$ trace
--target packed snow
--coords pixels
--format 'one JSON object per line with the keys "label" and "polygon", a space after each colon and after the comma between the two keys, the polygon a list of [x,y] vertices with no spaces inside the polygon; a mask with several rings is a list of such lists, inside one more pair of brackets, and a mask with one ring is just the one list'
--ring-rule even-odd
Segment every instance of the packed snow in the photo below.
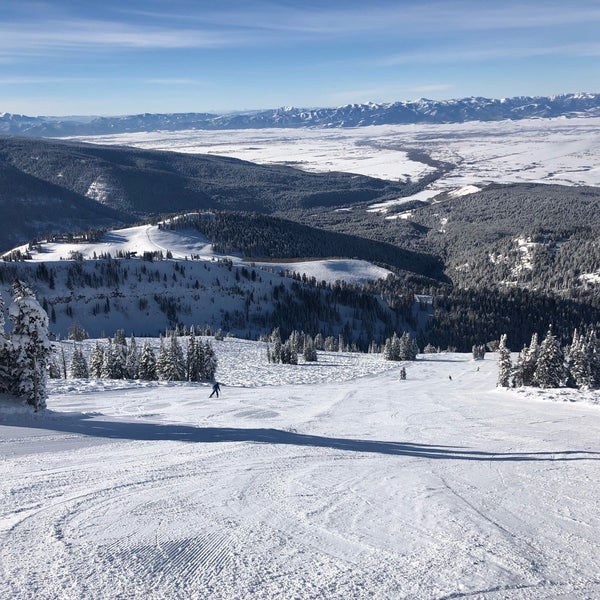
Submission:
{"label": "packed snow", "polygon": [[[52,380],[47,411],[35,414],[6,400],[0,401],[0,597],[38,600],[63,598],[218,599],[337,599],[390,598],[579,599],[600,598],[600,515],[598,498],[600,419],[599,392],[526,389],[522,391],[496,389],[496,356],[488,353],[482,362],[460,354],[420,355],[415,363],[387,363],[380,355],[320,353],[318,363],[293,366],[267,364],[264,344],[228,338],[214,344],[219,360],[217,378],[222,384],[222,397],[209,399],[210,385],[72,380]],[[409,373],[403,382],[398,375],[403,364]]]}

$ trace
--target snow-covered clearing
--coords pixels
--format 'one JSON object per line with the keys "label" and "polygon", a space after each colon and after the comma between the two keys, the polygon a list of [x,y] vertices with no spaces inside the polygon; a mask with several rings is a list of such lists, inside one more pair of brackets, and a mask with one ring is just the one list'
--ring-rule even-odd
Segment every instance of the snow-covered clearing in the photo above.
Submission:
{"label": "snow-covered clearing", "polygon": [[[81,255],[85,260],[109,254],[114,257],[122,254],[133,253],[140,257],[146,252],[161,252],[165,255],[170,251],[174,259],[185,259],[193,257],[197,259],[211,261],[226,258],[239,265],[249,265],[247,261],[238,256],[221,254],[214,251],[211,242],[203,235],[194,229],[182,230],[159,229],[158,225],[143,225],[106,232],[99,241],[86,243],[70,242],[41,242],[38,249],[30,249],[28,244],[15,248],[29,254],[32,261],[51,263],[51,262],[71,259],[75,255]],[[275,260],[267,262],[251,261],[252,266],[272,272],[293,272],[316,278],[319,282],[324,281],[331,283],[342,280],[350,284],[358,284],[387,277],[391,271],[363,260],[331,258],[299,261],[295,260]]]}
{"label": "snow-covered clearing", "polygon": [[579,599],[600,597],[600,518],[598,488],[600,469],[600,410],[595,392],[585,395],[586,402],[572,402],[577,392],[496,390],[496,356],[476,362],[460,354],[423,355],[407,365],[408,379],[399,381],[399,364],[387,363],[378,355],[321,354],[318,364],[293,366],[267,365],[261,343],[230,339],[214,344],[220,359],[218,377],[224,384],[221,398],[208,400],[209,386],[202,384],[143,384],[132,382],[53,381],[48,412],[31,416],[0,402],[0,597],[26,599],[176,598],[387,599],[394,598]]}

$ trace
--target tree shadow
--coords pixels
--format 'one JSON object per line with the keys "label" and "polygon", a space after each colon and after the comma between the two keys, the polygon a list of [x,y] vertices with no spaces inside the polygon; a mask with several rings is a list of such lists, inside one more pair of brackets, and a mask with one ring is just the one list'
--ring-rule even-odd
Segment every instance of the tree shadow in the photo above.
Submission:
{"label": "tree shadow", "polygon": [[196,427],[187,425],[163,424],[98,420],[95,415],[53,413],[59,417],[25,419],[21,416],[3,415],[0,425],[44,429],[99,438],[139,441],[176,441],[193,443],[242,442],[326,448],[351,452],[414,457],[418,458],[487,461],[563,461],[600,460],[600,452],[580,450],[561,450],[541,452],[492,452],[472,450],[461,447],[386,441],[331,437],[305,434],[279,429],[269,428]]}

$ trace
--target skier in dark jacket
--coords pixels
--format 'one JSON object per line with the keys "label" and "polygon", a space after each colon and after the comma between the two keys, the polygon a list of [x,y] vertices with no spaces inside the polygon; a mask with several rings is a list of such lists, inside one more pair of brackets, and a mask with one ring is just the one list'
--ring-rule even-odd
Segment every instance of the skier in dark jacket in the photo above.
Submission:
{"label": "skier in dark jacket", "polygon": [[215,381],[212,388],[212,392],[209,397],[210,398],[212,398],[215,393],[217,398],[219,397],[220,387],[219,383]]}

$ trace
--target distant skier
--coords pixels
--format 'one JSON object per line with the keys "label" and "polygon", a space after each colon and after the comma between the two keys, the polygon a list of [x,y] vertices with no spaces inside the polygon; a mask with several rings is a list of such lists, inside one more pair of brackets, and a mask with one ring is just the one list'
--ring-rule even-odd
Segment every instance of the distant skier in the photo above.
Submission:
{"label": "distant skier", "polygon": [[402,367],[400,372],[400,376],[401,380],[405,380],[406,378],[406,369],[403,367]]}
{"label": "distant skier", "polygon": [[219,383],[215,381],[215,382],[212,387],[212,392],[209,397],[210,398],[212,398],[215,393],[217,398],[219,397],[220,387]]}

